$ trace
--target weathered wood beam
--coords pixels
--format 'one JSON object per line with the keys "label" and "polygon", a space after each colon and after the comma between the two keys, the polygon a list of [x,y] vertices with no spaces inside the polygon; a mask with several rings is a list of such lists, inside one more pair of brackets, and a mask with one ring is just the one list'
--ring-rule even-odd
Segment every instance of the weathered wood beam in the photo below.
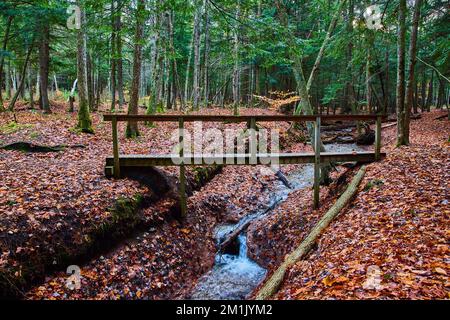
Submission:
{"label": "weathered wood beam", "polygon": [[[365,114],[361,115],[248,115],[237,116],[229,115],[149,115],[138,115],[116,114],[103,114],[103,121],[113,121],[115,118],[118,122],[131,121],[162,122],[179,122],[180,117],[184,118],[184,122],[204,121],[207,122],[233,122],[237,123],[242,122],[250,122],[253,118],[257,122],[268,122],[281,121],[279,122],[287,121],[292,122],[315,121],[318,116],[324,121],[328,121],[333,120],[337,121],[352,120],[377,120],[378,115]],[[387,118],[386,116],[382,116],[383,118]]]}
{"label": "weathered wood beam", "polygon": [[[184,154],[184,161],[185,165],[194,166],[205,166],[213,164],[236,165],[252,165],[250,160],[251,154],[228,154],[211,156],[205,155],[203,157],[200,155]],[[120,167],[172,166],[178,166],[170,155],[119,155]],[[256,154],[257,165],[267,165],[279,160],[279,164],[296,164],[315,163],[315,153],[296,153],[286,154]],[[367,163],[375,161],[375,152],[369,152],[332,153],[330,152],[320,153],[321,162],[354,162]],[[108,157],[106,160],[106,166],[114,166],[114,157]],[[380,153],[380,159],[385,157],[387,153]],[[181,158],[175,155],[175,159],[181,163]],[[197,164],[193,161],[197,158]]]}
{"label": "weathered wood beam", "polygon": [[113,163],[114,171],[114,176],[116,179],[120,178],[120,166],[119,151],[118,132],[117,123],[117,119],[113,119],[112,122],[112,129],[113,145],[114,165]]}

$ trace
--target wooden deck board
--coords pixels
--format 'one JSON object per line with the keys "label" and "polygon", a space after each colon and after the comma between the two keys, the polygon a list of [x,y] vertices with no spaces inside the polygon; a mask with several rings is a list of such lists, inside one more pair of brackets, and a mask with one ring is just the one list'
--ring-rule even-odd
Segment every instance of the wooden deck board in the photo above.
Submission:
{"label": "wooden deck board", "polygon": [[[314,153],[284,153],[280,154],[256,154],[256,163],[251,160],[251,154],[229,154],[210,156],[205,155],[202,157],[197,155],[193,156],[188,154],[185,155],[185,165],[195,165],[202,166],[214,164],[237,165],[266,165],[278,160],[280,164],[291,164],[314,163],[315,157]],[[170,155],[163,155],[119,155],[120,167],[136,167],[159,166],[177,166],[181,162],[175,163]],[[321,162],[372,162],[376,161],[375,152],[363,152],[335,153],[325,152],[320,155]],[[114,157],[107,157],[106,162],[106,167],[114,166]],[[383,158],[387,155],[381,152],[381,157]],[[179,157],[175,156],[175,160],[181,161]]]}

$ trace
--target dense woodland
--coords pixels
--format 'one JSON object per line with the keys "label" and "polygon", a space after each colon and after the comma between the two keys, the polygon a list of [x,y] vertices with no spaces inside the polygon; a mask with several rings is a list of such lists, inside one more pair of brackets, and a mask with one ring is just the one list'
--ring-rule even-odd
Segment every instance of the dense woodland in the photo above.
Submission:
{"label": "dense woodland", "polygon": [[[439,0],[93,0],[0,0],[0,298],[43,299],[449,299],[450,84],[450,21],[448,1]],[[230,121],[203,122],[204,128],[223,133],[230,129],[259,136],[262,128],[279,132],[279,152],[310,160],[302,162],[287,162],[279,167],[215,165],[195,166],[153,165],[125,167],[123,157],[141,155],[146,162],[150,153],[161,161],[183,137],[171,140],[188,115],[250,116],[247,124],[232,116]],[[291,122],[279,115],[362,115],[358,119],[340,116],[307,123]],[[179,123],[158,122],[156,117],[140,122],[121,115],[172,115]],[[262,115],[282,120],[275,122],[253,120]],[[249,136],[244,136],[243,147],[251,150]],[[321,151],[337,160],[321,161]],[[107,118],[122,117],[125,122],[108,122]]]}
{"label": "dense woodland", "polygon": [[[128,113],[137,113],[141,105],[148,114],[174,109],[189,111],[215,106],[235,108],[258,105],[258,96],[268,96],[274,91],[297,92],[301,101],[296,108],[295,113],[393,113],[397,112],[401,127],[407,127],[409,112],[429,111],[431,105],[441,108],[448,106],[449,88],[448,9],[443,1],[379,1],[373,2],[345,0],[337,1],[266,1],[260,0],[220,1],[126,1],[86,1],[71,2],[79,7],[69,7],[71,1],[2,1],[0,30],[2,37],[0,108],[12,111],[18,98],[34,101],[30,105],[51,113],[49,98],[62,93],[67,99],[74,95],[79,103],[80,126],[86,131],[91,131],[88,113],[98,109],[100,104],[109,101],[112,113],[120,106],[128,105]],[[139,133],[137,128],[130,128],[129,135],[134,136]],[[370,5],[378,5],[378,11],[366,10]],[[407,138],[399,137],[399,144],[407,143]]]}

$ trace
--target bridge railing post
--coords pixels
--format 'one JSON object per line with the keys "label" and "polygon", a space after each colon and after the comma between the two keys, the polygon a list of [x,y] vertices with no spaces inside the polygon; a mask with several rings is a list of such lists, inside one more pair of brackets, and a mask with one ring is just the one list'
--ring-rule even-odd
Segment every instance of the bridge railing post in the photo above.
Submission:
{"label": "bridge railing post", "polygon": [[186,185],[186,180],[184,159],[184,119],[181,117],[179,120],[179,142],[180,150],[179,152],[182,162],[180,166],[180,175],[179,184],[180,182],[179,191],[180,200],[181,216],[186,218],[187,208]]}
{"label": "bridge railing post", "polygon": [[382,122],[382,118],[379,114],[377,117],[376,124],[376,130],[375,149],[375,157],[376,161],[379,161],[381,158],[381,140]]}
{"label": "bridge railing post", "polygon": [[114,166],[114,176],[116,179],[120,178],[120,166],[119,149],[118,134],[118,130],[117,119],[113,117],[112,124],[112,128],[113,146]]}
{"label": "bridge railing post", "polygon": [[250,158],[249,163],[252,164],[257,164],[258,160],[257,159],[257,149],[256,130],[256,119],[252,117],[250,121],[250,139],[249,144],[250,154]]}
{"label": "bridge railing post", "polygon": [[314,126],[314,150],[315,154],[314,173],[314,209],[318,209],[320,204],[319,202],[320,196],[320,147],[321,143],[320,136],[321,124],[321,120],[320,116],[318,116],[315,121]]}

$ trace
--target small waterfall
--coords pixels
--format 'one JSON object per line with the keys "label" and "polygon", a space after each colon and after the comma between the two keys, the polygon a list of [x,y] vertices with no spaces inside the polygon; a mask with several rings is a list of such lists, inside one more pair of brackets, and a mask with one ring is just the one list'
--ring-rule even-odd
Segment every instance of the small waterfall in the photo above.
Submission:
{"label": "small waterfall", "polygon": [[[235,246],[235,252],[216,255],[213,269],[200,278],[198,283],[191,294],[191,299],[212,300],[238,300],[245,299],[264,278],[266,274],[266,270],[247,257],[247,237],[245,232],[237,236],[237,242]],[[289,189],[280,182],[275,189],[273,196],[269,205],[274,203],[274,207],[284,201],[292,191],[312,187],[314,179],[314,167],[310,163],[301,167],[301,169],[290,174],[288,178],[293,189]],[[235,225],[221,225],[216,230],[215,237],[218,245],[232,231],[249,220],[261,216],[263,212],[256,212],[248,215],[243,218]],[[359,151],[363,150],[354,144],[332,144],[326,146],[328,152],[341,152]]]}

